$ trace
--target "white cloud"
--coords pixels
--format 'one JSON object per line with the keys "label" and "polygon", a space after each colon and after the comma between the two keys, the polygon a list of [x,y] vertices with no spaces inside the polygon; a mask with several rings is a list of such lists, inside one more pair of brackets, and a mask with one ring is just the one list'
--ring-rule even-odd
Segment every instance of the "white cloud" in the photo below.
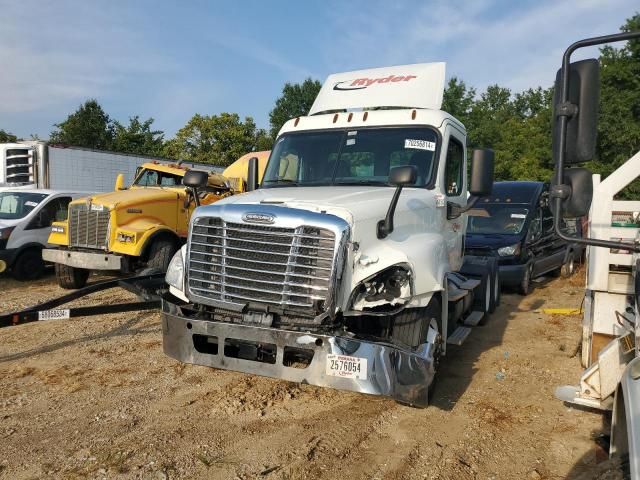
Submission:
{"label": "white cloud", "polygon": [[528,4],[493,0],[457,1],[438,0],[426,3],[397,2],[392,8],[387,2],[370,3],[365,15],[358,16],[355,11],[339,11],[334,18],[334,24],[342,34],[326,53],[327,63],[333,70],[357,68],[431,61],[446,61],[449,76],[455,75],[481,90],[494,82],[518,92],[530,87],[551,85],[565,48],[574,41],[586,37],[617,32],[621,24],[638,9],[636,0],[541,1]]}

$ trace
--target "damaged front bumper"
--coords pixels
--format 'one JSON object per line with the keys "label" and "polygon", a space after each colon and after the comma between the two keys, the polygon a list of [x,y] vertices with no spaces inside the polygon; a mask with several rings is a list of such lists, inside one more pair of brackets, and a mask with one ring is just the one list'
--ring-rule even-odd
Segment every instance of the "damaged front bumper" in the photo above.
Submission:
{"label": "damaged front bumper", "polygon": [[[212,321],[188,317],[189,311],[163,299],[162,306],[163,347],[165,354],[182,362],[241,372],[319,386],[390,397],[400,402],[419,407],[427,407],[429,399],[429,387],[435,375],[435,344],[427,343],[415,351],[388,344],[384,344],[341,336],[323,335],[264,327]],[[348,378],[332,374],[331,367],[335,355],[359,359],[359,364],[365,368],[359,372],[359,378]],[[266,348],[273,353],[269,358],[253,359],[242,358],[234,347],[239,342]],[[302,369],[299,364],[288,366],[287,355],[291,352],[305,352],[309,359]]]}

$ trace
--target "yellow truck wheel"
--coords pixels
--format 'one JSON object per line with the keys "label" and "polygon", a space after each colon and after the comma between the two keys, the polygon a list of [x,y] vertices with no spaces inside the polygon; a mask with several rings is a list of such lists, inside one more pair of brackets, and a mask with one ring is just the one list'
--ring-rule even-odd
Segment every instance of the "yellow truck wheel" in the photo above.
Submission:
{"label": "yellow truck wheel", "polygon": [[76,289],[84,287],[86,284],[89,276],[90,270],[78,268],[56,263],[55,266],[55,270],[56,278],[60,287],[67,289]]}
{"label": "yellow truck wheel", "polygon": [[161,272],[166,272],[170,262],[176,252],[179,248],[178,244],[173,239],[160,237],[154,240],[150,247],[148,257],[146,264],[147,268],[156,269]]}

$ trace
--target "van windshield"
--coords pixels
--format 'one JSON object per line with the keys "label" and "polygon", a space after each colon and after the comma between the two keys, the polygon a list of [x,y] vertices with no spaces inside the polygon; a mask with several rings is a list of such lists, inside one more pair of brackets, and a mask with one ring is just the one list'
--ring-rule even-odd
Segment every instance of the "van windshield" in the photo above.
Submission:
{"label": "van windshield", "polygon": [[472,216],[468,217],[467,233],[476,234],[494,234],[515,235],[521,233],[525,223],[529,210],[515,205],[496,204],[484,205],[475,209],[480,213],[489,216]]}
{"label": "van windshield", "polygon": [[48,196],[47,194],[22,192],[0,192],[0,219],[10,219],[12,220],[24,218],[40,203]]}
{"label": "van windshield", "polygon": [[424,186],[429,184],[434,170],[436,149],[438,141],[437,133],[429,127],[393,128],[343,129],[327,131],[311,131],[285,134],[278,139],[272,151],[264,176],[262,187],[333,185],[387,185],[390,169],[399,166],[412,165],[416,167],[418,175],[414,186]]}

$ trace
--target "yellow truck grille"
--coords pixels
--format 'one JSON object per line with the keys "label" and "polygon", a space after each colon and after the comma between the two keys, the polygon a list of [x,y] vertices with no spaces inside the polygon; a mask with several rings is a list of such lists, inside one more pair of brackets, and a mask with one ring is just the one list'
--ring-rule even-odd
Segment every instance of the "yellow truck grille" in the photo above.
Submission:
{"label": "yellow truck grille", "polygon": [[109,210],[105,208],[102,210],[92,209],[86,205],[71,205],[69,211],[69,236],[70,246],[102,249],[106,250],[108,245]]}
{"label": "yellow truck grille", "polygon": [[195,220],[191,233],[188,266],[188,288],[195,295],[223,302],[268,304],[317,312],[322,311],[330,289],[330,280],[334,265],[335,234],[331,230],[308,226],[293,228],[252,225],[228,222],[216,217],[200,217]]}

